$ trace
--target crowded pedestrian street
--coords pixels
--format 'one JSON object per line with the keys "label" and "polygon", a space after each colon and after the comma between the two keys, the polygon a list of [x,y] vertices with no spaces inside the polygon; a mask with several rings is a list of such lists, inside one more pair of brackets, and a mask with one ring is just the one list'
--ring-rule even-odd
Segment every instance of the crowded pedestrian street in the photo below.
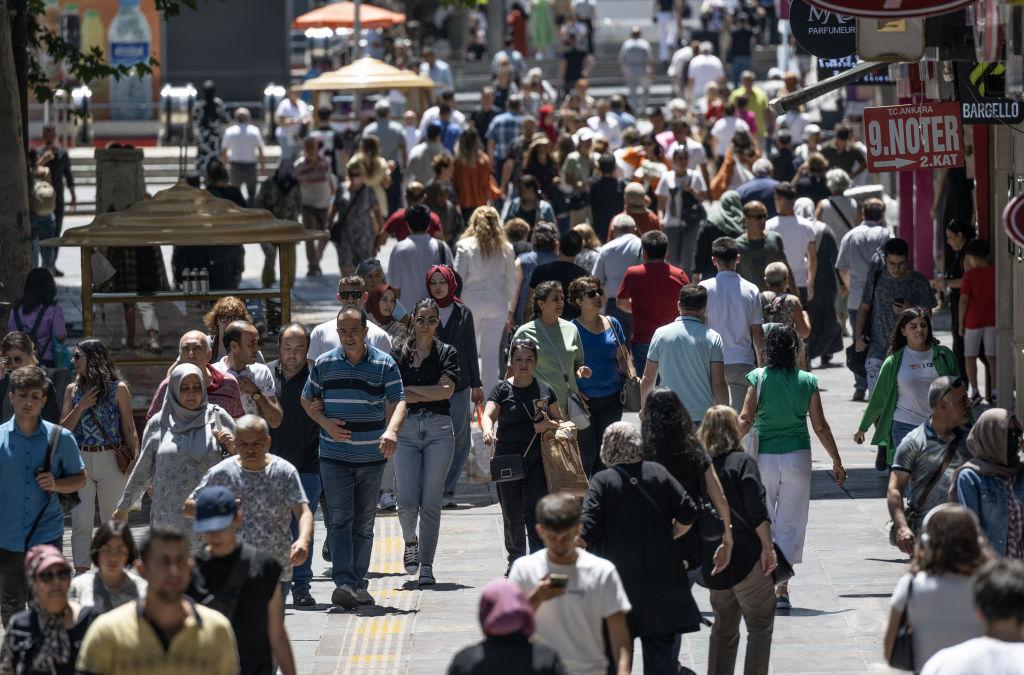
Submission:
{"label": "crowded pedestrian street", "polygon": [[250,0],[0,0],[0,128],[0,610],[0,675],[426,675],[766,675],[912,672],[928,675],[1024,675],[1024,164],[1024,3],[1016,0],[308,0],[254,5]]}

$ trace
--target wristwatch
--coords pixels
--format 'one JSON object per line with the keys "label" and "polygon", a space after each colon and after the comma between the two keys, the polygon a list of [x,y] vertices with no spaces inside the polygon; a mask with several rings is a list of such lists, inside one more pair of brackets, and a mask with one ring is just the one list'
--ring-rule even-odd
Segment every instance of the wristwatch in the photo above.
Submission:
{"label": "wristwatch", "polygon": [[258,401],[262,399],[263,397],[262,393],[258,392],[255,393],[251,395],[251,396],[253,400],[258,402]]}

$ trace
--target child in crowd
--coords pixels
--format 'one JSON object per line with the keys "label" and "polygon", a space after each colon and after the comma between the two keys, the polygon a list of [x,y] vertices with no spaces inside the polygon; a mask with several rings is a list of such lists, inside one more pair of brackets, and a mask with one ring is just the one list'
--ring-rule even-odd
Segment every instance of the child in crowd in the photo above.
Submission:
{"label": "child in crowd", "polygon": [[995,400],[996,392],[993,387],[992,376],[996,371],[995,285],[995,268],[989,263],[990,246],[985,240],[975,239],[966,244],[964,264],[965,270],[962,282],[959,303],[959,332],[964,338],[965,365],[972,392],[971,397],[972,406],[982,400],[978,382],[977,358],[983,345],[989,376],[986,382],[987,397],[990,402]]}

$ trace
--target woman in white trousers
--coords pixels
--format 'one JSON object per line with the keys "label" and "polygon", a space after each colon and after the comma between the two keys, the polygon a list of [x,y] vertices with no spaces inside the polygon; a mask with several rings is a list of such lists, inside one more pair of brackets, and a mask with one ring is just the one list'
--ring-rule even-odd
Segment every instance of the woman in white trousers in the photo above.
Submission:
{"label": "woman in white trousers", "polygon": [[[832,460],[833,477],[839,486],[845,482],[846,473],[829,425],[824,416],[817,377],[796,367],[801,340],[792,326],[776,324],[767,331],[764,340],[764,367],[755,369],[746,376],[749,385],[740,419],[743,435],[754,425],[759,438],[758,463],[774,540],[789,564],[801,563],[808,519],[812,468],[810,441],[806,420],[809,414],[815,433]],[[776,605],[778,609],[791,609],[787,582],[783,582],[776,587]]]}
{"label": "woman in white trousers", "polygon": [[505,328],[514,329],[512,314],[515,308],[518,288],[516,281],[515,254],[507,239],[496,210],[489,206],[481,206],[474,211],[469,220],[469,225],[456,244],[455,269],[462,279],[461,299],[472,311],[481,366],[480,371],[484,392],[490,392],[500,379],[501,339]]}

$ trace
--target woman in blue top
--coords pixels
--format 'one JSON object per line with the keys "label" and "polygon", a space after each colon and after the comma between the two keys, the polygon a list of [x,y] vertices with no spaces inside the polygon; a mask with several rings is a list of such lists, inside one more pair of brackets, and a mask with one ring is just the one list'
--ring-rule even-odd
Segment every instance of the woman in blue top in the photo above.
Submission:
{"label": "woman in blue top", "polygon": [[[811,447],[806,418],[810,416],[814,431],[833,462],[833,478],[841,486],[847,476],[829,425],[823,413],[817,377],[796,367],[801,342],[792,326],[776,325],[766,333],[764,341],[765,367],[753,370],[747,377],[749,385],[741,416],[741,431],[744,435],[755,425],[759,441],[758,465],[765,491],[768,516],[771,521],[774,541],[791,564],[801,563],[809,511],[811,479]],[[778,609],[791,608],[787,583],[780,583],[776,590]],[[760,395],[757,391],[759,377],[761,381]]]}
{"label": "woman in blue top", "polygon": [[[108,519],[116,508],[139,450],[139,440],[132,413],[132,398],[128,387],[103,342],[93,338],[79,342],[71,356],[76,379],[66,388],[60,425],[74,432],[88,474],[85,486],[78,491],[82,502],[72,510],[72,554],[77,573],[88,571],[91,566],[90,551],[97,496],[102,520]],[[114,447],[127,444],[133,460],[124,472],[119,468]]]}
{"label": "woman in blue top", "polygon": [[1006,409],[992,408],[980,415],[969,433],[966,443],[973,457],[954,472],[950,493],[950,501],[958,502],[975,513],[990,544],[998,555],[1018,559],[1024,558],[1024,474],[1020,457],[1022,433],[1020,422]]}
{"label": "woman in blue top", "polygon": [[626,342],[622,327],[615,317],[601,315],[605,304],[604,290],[600,281],[594,275],[575,279],[569,286],[569,302],[580,308],[581,315],[572,321],[577,327],[583,348],[584,365],[590,368],[592,375],[588,378],[577,378],[577,383],[588,404],[591,415],[591,425],[578,433],[582,462],[588,477],[605,468],[599,457],[600,446],[605,430],[610,424],[621,420],[623,409],[620,397],[623,385],[621,373],[626,372],[626,366],[620,345]]}

